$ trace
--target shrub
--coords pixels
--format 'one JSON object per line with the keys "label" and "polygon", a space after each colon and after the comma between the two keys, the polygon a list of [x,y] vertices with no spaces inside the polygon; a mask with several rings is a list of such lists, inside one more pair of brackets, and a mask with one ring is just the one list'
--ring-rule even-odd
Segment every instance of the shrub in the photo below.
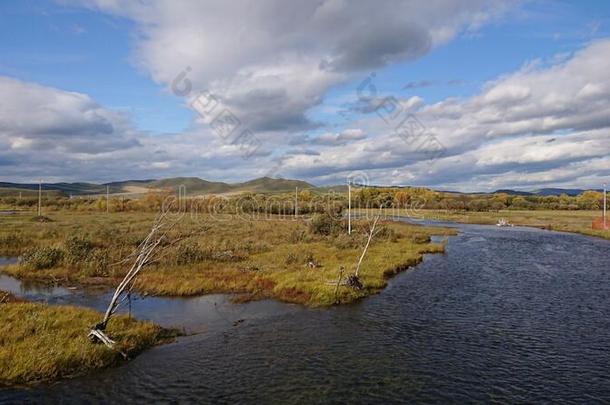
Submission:
{"label": "shrub", "polygon": [[77,236],[71,236],[66,240],[64,244],[66,254],[64,259],[67,264],[72,265],[82,264],[88,260],[91,253],[94,248],[93,242]]}
{"label": "shrub", "polygon": [[36,270],[52,268],[62,260],[63,254],[62,250],[50,247],[36,247],[27,250],[21,257],[22,264]]}
{"label": "shrub", "polygon": [[107,251],[102,249],[94,249],[88,256],[86,264],[87,275],[93,277],[107,277],[109,274],[109,256]]}
{"label": "shrub", "polygon": [[393,242],[395,242],[398,240],[398,236],[394,230],[386,226],[382,226],[377,232],[376,234],[376,238],[386,240]]}
{"label": "shrub", "polygon": [[12,233],[10,234],[0,236],[0,247],[2,247],[2,250],[9,250],[13,251],[18,249],[28,244],[28,241],[21,236],[17,234]]}
{"label": "shrub", "polygon": [[327,236],[341,232],[343,229],[341,222],[336,219],[328,213],[314,215],[309,224],[309,229],[311,233],[319,235],[323,235]]}
{"label": "shrub", "polygon": [[179,265],[191,264],[200,262],[206,259],[205,252],[202,251],[198,244],[194,243],[184,243],[179,246],[176,253],[176,263]]}

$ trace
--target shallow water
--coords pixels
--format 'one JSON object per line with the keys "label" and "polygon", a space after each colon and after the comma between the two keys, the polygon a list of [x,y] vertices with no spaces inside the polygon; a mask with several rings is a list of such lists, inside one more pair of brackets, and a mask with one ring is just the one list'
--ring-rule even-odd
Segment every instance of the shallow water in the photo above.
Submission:
{"label": "shallow water", "polygon": [[[0,400],[68,402],[169,401],[227,403],[241,402],[288,403],[319,402],[381,403],[394,402],[543,402],[586,403],[610,401],[610,350],[606,349],[610,341],[610,241],[575,235],[522,228],[498,228],[494,226],[458,225],[461,235],[449,238],[446,255],[428,255],[422,264],[393,278],[387,289],[356,304],[317,311],[270,301],[235,306],[225,301],[223,313],[233,313],[234,318],[219,315],[211,301],[217,296],[177,300],[149,298],[134,303],[135,316],[156,320],[164,324],[188,325],[199,333],[149,351],[124,366],[76,379],[29,390],[0,390]],[[232,319],[246,319],[234,326]]]}

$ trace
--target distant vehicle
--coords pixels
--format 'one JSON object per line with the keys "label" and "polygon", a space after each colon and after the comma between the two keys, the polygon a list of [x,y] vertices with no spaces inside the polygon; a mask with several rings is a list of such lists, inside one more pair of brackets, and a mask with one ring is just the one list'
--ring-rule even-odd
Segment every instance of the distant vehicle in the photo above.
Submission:
{"label": "distant vehicle", "polygon": [[501,218],[496,225],[499,227],[513,227],[514,225],[509,223],[508,221],[503,218]]}

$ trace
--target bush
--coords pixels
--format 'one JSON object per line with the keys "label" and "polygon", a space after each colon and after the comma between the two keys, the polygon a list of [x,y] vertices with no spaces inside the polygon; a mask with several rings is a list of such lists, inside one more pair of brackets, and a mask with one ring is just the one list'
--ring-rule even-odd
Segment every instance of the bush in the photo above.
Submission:
{"label": "bush", "polygon": [[180,245],[177,250],[176,255],[176,263],[179,265],[183,265],[197,263],[202,261],[206,259],[205,253],[200,248],[198,244],[194,243],[186,243]]}
{"label": "bush", "polygon": [[327,236],[341,232],[343,229],[341,222],[336,219],[328,213],[318,214],[314,215],[310,222],[309,227],[310,232],[314,234]]}
{"label": "bush", "polygon": [[109,274],[109,256],[107,250],[98,249],[94,249],[88,256],[86,264],[87,275],[93,277],[107,277]]}
{"label": "bush", "polygon": [[72,236],[67,239],[64,244],[65,248],[65,262],[70,265],[82,264],[88,260],[90,255],[94,248],[94,244],[90,241],[80,237],[76,236]]}
{"label": "bush", "polygon": [[378,239],[387,240],[392,242],[396,242],[398,240],[398,236],[396,232],[392,229],[386,226],[382,226],[377,232],[375,238]]}
{"label": "bush", "polygon": [[14,251],[28,244],[28,241],[24,239],[24,238],[17,234],[9,234],[5,235],[0,235],[0,246],[4,250],[10,250]]}
{"label": "bush", "polygon": [[50,247],[35,247],[27,250],[21,257],[22,264],[36,270],[52,268],[62,260],[63,256],[63,252],[62,250]]}

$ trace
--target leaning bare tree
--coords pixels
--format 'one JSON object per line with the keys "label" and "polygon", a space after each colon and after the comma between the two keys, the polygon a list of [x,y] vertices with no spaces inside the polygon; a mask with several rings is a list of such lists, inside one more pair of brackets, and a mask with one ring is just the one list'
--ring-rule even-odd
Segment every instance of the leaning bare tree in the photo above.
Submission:
{"label": "leaning bare tree", "polygon": [[362,262],[367,252],[371,242],[373,238],[376,234],[375,230],[378,222],[380,218],[380,213],[374,219],[372,223],[369,225],[368,238],[358,262],[354,274],[348,276],[347,281],[347,285],[348,285],[355,289],[362,289],[363,287],[362,283],[359,277],[359,273]]}
{"label": "leaning bare tree", "polygon": [[137,278],[147,265],[159,257],[160,252],[165,248],[174,244],[192,235],[193,233],[177,238],[172,241],[168,241],[168,234],[182,218],[179,215],[178,219],[170,219],[168,212],[164,210],[156,218],[152,226],[150,231],[146,237],[131,255],[119,263],[127,263],[134,260],[129,270],[117,287],[106,311],[103,319],[90,330],[89,337],[92,341],[104,343],[107,347],[113,347],[115,342],[108,337],[104,332],[111,318],[125,301],[129,300]]}
{"label": "leaning bare tree", "polygon": [[360,290],[364,287],[359,277],[359,273],[361,265],[365,257],[372,240],[377,234],[376,228],[381,216],[381,211],[369,224],[369,228],[367,236],[367,240],[356,266],[355,272],[349,275],[343,281],[344,266],[340,266],[339,275],[337,281],[330,282],[328,283],[335,286],[335,292],[334,290],[335,299],[338,303],[338,296],[339,286],[348,286],[354,289]]}

